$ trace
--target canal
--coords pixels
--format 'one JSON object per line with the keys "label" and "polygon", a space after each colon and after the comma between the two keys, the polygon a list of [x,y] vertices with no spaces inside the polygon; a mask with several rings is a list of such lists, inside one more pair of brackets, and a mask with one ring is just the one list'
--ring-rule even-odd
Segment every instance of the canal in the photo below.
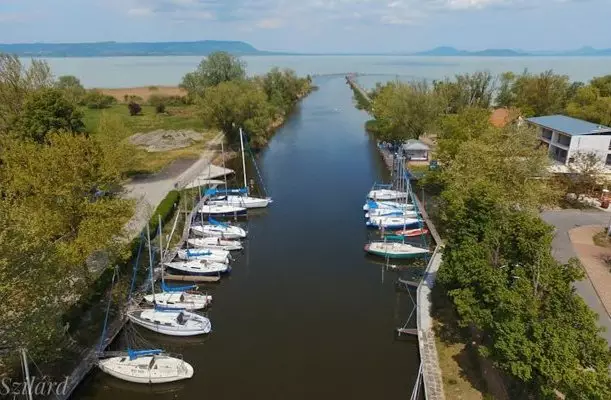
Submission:
{"label": "canal", "polygon": [[228,400],[249,399],[384,399],[409,397],[418,369],[418,346],[415,338],[397,340],[394,330],[404,323],[411,310],[409,296],[395,287],[396,275],[364,256],[363,247],[368,235],[364,227],[362,206],[365,194],[374,181],[384,178],[386,173],[379,155],[362,127],[368,115],[355,109],[352,103],[352,93],[341,76],[317,79],[318,90],[305,99],[260,155],[259,165],[268,190],[274,201],[269,209],[249,220],[247,249],[233,265],[232,276],[209,288],[215,302],[208,313],[213,325],[213,333],[205,339],[170,338],[140,331],[140,341],[181,354],[196,370],[191,380],[160,387],[142,386],[121,382],[96,370],[75,394],[75,398],[101,400],[196,399],[203,398]]}

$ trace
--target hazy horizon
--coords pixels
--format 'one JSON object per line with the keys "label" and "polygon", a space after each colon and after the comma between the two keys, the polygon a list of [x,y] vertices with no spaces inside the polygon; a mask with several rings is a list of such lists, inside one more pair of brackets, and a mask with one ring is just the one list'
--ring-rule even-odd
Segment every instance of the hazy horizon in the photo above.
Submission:
{"label": "hazy horizon", "polygon": [[381,53],[414,52],[445,46],[470,51],[489,49],[510,49],[532,51],[555,51],[576,49],[586,46],[609,49],[609,27],[606,16],[611,14],[611,4],[606,0],[306,0],[299,2],[276,0],[93,0],[89,2],[64,0],[60,3],[46,0],[0,0],[0,37],[4,43],[48,43],[119,42],[158,42],[216,40],[242,40],[261,50],[302,53]]}

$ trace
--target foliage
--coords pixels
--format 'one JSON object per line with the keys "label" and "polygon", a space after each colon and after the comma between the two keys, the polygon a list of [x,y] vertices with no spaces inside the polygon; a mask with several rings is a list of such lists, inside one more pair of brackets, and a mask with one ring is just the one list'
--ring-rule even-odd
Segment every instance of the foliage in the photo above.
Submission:
{"label": "foliage", "polygon": [[111,107],[112,105],[116,103],[116,99],[113,96],[107,95],[98,90],[89,90],[84,96],[82,101],[84,105],[91,109],[103,109]]}
{"label": "foliage", "polygon": [[451,81],[447,78],[442,81],[433,81],[434,92],[444,99],[447,106],[446,113],[456,113],[465,108],[474,107],[478,107],[488,109],[491,105],[495,88],[495,80],[491,73],[486,71],[479,71],[472,74],[455,75],[455,81]]}
{"label": "foliage", "polygon": [[148,104],[155,107],[161,104],[168,106],[173,106],[178,107],[183,106],[187,103],[185,97],[181,96],[173,96],[158,94],[154,94],[148,97]]}
{"label": "foliage", "polygon": [[382,141],[393,142],[400,142],[410,139],[417,139],[429,129],[433,127],[439,114],[444,109],[443,100],[430,90],[425,81],[408,83],[396,82],[389,82],[378,94],[373,101],[371,109],[373,114],[378,122],[379,132],[377,138]]}
{"label": "foliage", "polygon": [[[65,133],[49,133],[45,144],[22,140],[13,136],[1,137],[0,154],[0,216],[3,222],[0,227],[0,298],[5,300],[5,308],[0,318],[4,343],[12,348],[27,347],[35,359],[47,359],[53,356],[58,343],[65,338],[62,316],[86,289],[88,283],[93,277],[89,266],[90,256],[103,251],[112,257],[122,257],[122,242],[118,234],[132,214],[131,202],[103,193],[119,184],[123,174],[116,162],[126,155],[117,154],[117,143],[108,143],[101,138]],[[109,126],[103,129],[110,133],[118,126]]]}
{"label": "foliage", "polygon": [[223,82],[238,80],[242,80],[246,78],[246,65],[244,61],[237,57],[226,52],[220,51],[209,54],[201,63],[196,70],[185,75],[182,80],[180,87],[186,90],[192,99],[203,94],[206,88],[213,87],[218,85]]}
{"label": "foliage", "polygon": [[593,79],[591,84],[578,89],[573,99],[568,104],[566,110],[567,114],[573,117],[583,119],[595,123],[605,125],[611,125],[611,96],[604,96],[603,93],[606,94],[608,89],[603,85],[605,77]]}
{"label": "foliage", "polygon": [[608,248],[611,247],[611,239],[607,231],[607,229],[602,229],[604,230],[600,231],[593,235],[593,242],[596,246]]}
{"label": "foliage", "polygon": [[449,165],[456,156],[459,151],[462,144],[472,139],[476,139],[486,132],[494,129],[490,123],[490,112],[488,109],[467,107],[457,114],[450,114],[442,116],[439,120],[437,139],[438,146],[436,154],[439,161],[445,165]]}
{"label": "foliage", "polygon": [[537,75],[530,74],[526,71],[522,74],[517,76],[509,73],[501,75],[501,83],[497,100],[497,105],[505,107],[515,107],[519,108],[522,114],[527,117],[532,116],[557,114],[563,112],[567,103],[570,99],[569,97],[574,88],[571,87],[568,76],[555,74],[550,70]]}
{"label": "foliage", "polygon": [[266,94],[261,87],[253,81],[239,81],[223,82],[206,90],[198,103],[202,118],[207,127],[221,130],[234,140],[240,127],[244,128],[251,136],[254,145],[259,146],[266,142],[271,125],[274,119],[274,108],[268,103]]}
{"label": "foliage", "polygon": [[600,157],[596,152],[578,152],[572,154],[573,161],[568,164],[569,171],[572,175],[569,181],[569,186],[568,191],[577,195],[584,194],[592,194],[600,185],[600,183],[604,176],[605,169],[605,165],[601,162]]}
{"label": "foliage", "polygon": [[161,114],[165,113],[166,107],[167,106],[163,103],[160,103],[156,105],[155,108],[156,113]]}
{"label": "foliage", "polygon": [[306,78],[299,78],[293,70],[287,69],[281,71],[275,66],[271,71],[261,77],[259,81],[268,99],[269,103],[277,109],[279,114],[286,115],[293,109],[298,100],[311,90],[311,81]]}
{"label": "foliage", "polygon": [[162,223],[166,223],[174,214],[174,211],[178,204],[180,200],[180,192],[173,190],[168,193],[168,194],[159,204],[152,215],[149,221],[149,229],[152,237],[156,236],[159,225],[159,216],[161,216]]}
{"label": "foliage", "polygon": [[82,85],[79,79],[74,76],[69,75],[67,76],[60,76],[55,83],[55,87],[63,91],[66,97],[71,103],[78,104],[82,104],[86,91]]}
{"label": "foliage", "polygon": [[598,90],[600,96],[605,97],[611,97],[611,75],[605,75],[607,76],[597,77],[593,78],[590,82],[591,86]]}
{"label": "foliage", "polygon": [[22,137],[28,138],[41,143],[45,141],[47,135],[51,132],[65,131],[67,132],[78,133],[84,131],[84,125],[82,119],[83,114],[77,109],[75,104],[70,102],[65,96],[62,90],[54,88],[44,88],[32,92],[25,98],[21,112],[18,117],[17,124],[17,129]]}
{"label": "foliage", "polygon": [[27,69],[23,66],[18,56],[0,53],[0,133],[7,133],[12,127],[15,121],[21,112],[23,104],[29,93],[36,90],[51,87],[53,78],[49,67],[46,62],[32,59],[30,66]]}
{"label": "foliage", "polygon": [[131,102],[128,105],[129,112],[131,116],[135,116],[140,114],[142,110],[142,108],[139,103]]}

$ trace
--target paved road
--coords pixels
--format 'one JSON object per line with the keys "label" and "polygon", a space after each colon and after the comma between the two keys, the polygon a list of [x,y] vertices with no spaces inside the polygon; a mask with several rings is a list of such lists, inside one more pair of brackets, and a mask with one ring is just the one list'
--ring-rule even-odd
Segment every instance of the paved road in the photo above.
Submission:
{"label": "paved road", "polygon": [[[587,225],[608,225],[610,220],[611,214],[596,210],[555,210],[542,213],[541,216],[546,222],[556,227],[557,231],[552,243],[552,254],[559,261],[565,263],[572,257],[577,257],[571,242],[568,235],[568,231],[575,227]],[[600,325],[606,328],[606,332],[602,333],[611,346],[611,319],[607,313],[587,276],[583,281],[575,282],[574,286],[579,294],[593,311],[594,310],[599,316]]]}

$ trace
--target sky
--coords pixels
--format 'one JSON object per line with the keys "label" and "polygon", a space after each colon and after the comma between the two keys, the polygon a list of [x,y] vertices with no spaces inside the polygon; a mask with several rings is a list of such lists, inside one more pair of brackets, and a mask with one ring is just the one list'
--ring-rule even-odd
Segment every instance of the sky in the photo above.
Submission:
{"label": "sky", "polygon": [[243,40],[262,50],[302,52],[402,52],[424,50],[439,46],[451,46],[467,50],[479,50],[489,48],[509,48],[523,50],[560,50],[591,46],[597,48],[611,48],[611,0],[0,0],[0,43],[55,42],[67,43],[105,41],[133,42],[211,40]]}

